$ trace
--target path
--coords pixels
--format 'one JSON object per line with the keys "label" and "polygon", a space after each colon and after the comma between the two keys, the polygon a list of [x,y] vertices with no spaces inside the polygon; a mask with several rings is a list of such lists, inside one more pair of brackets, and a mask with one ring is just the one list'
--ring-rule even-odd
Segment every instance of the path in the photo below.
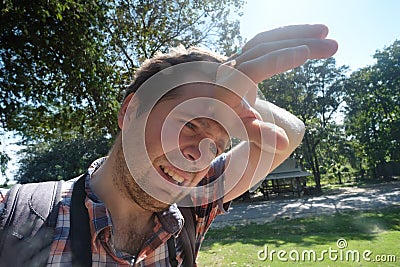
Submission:
{"label": "path", "polygon": [[210,227],[214,228],[223,227],[227,225],[243,225],[252,222],[261,224],[272,221],[277,218],[295,218],[323,214],[330,214],[343,211],[376,209],[395,205],[400,206],[400,181],[389,183],[359,187],[350,187],[337,189],[334,193],[316,197],[309,197],[286,199],[277,199],[273,200],[247,203],[236,203],[231,206],[229,213],[217,217]]}

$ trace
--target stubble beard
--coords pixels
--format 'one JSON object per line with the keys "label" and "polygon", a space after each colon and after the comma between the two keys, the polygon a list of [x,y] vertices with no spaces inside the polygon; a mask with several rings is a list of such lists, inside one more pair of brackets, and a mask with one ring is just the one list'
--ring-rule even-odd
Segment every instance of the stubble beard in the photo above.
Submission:
{"label": "stubble beard", "polygon": [[[122,194],[126,198],[131,201],[133,201],[138,205],[144,209],[151,212],[158,212],[166,210],[170,205],[170,204],[162,202],[158,200],[146,193],[136,181],[133,177],[126,163],[123,151],[122,144],[117,144],[116,151],[117,156],[116,163],[116,169],[115,173],[113,177],[113,182],[117,188]],[[146,179],[144,174],[142,179]]]}

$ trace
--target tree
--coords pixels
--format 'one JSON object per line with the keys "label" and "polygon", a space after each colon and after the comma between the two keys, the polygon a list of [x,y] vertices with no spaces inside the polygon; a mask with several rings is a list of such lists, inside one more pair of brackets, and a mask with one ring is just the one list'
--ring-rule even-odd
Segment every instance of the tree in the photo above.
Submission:
{"label": "tree", "polygon": [[102,33],[106,24],[107,5],[105,1],[51,1],[3,1],[0,18],[1,29],[0,36],[0,92],[1,126],[6,130],[15,130],[26,138],[37,141],[57,137],[60,133],[64,136],[90,133],[92,128],[105,127],[111,134],[116,131],[115,123],[109,119],[114,112],[117,105],[116,96],[118,91],[115,85],[117,75],[107,59],[105,51],[107,50],[106,41]]}
{"label": "tree", "polygon": [[237,12],[243,4],[243,0],[223,0],[191,1],[187,0],[161,1],[139,0],[141,1],[67,0],[62,2],[54,0],[44,1],[9,1],[3,1],[0,13],[0,90],[0,127],[8,131],[14,130],[27,139],[40,141],[69,136],[73,139],[75,135],[89,136],[100,129],[105,129],[108,134],[115,135],[118,129],[115,118],[121,98],[121,91],[130,80],[136,68],[143,60],[180,43],[187,46],[200,44],[227,51],[240,39],[238,21],[229,19],[229,14],[233,11]]}
{"label": "tree", "polygon": [[344,90],[343,87],[347,67],[342,66],[337,69],[333,57],[325,60],[312,60],[307,62],[302,66],[288,72],[275,76],[268,80],[264,81],[260,87],[266,99],[274,103],[287,109],[300,118],[306,126],[306,130],[302,145],[296,151],[298,157],[304,157],[305,167],[312,171],[316,185],[316,190],[321,192],[321,171],[333,162],[328,162],[330,157],[325,157],[328,153],[332,153],[329,147],[337,145],[335,141],[339,138],[340,132],[333,116],[337,113],[342,102]]}
{"label": "tree", "polygon": [[225,54],[230,54],[242,40],[239,33],[239,24],[237,20],[230,21],[229,16],[232,11],[241,15],[240,10],[244,4],[244,0],[204,0],[200,1],[180,0],[171,1],[167,0],[158,1],[148,0],[136,0],[134,1],[115,1],[112,11],[110,12],[108,33],[112,47],[110,54],[116,57],[121,64],[127,76],[131,77],[138,65],[146,59],[152,57],[158,52],[165,52],[170,48],[181,44],[186,47],[198,45],[202,45]]}
{"label": "tree", "polygon": [[[153,1],[147,0],[117,0],[107,1],[103,0],[27,1],[15,1],[7,0],[2,2],[0,9],[0,127],[6,131],[14,131],[22,136],[24,143],[30,147],[26,152],[32,153],[21,163],[26,170],[34,161],[42,156],[43,149],[51,149],[56,143],[62,143],[66,146],[75,139],[94,140],[100,132],[104,138],[116,136],[118,127],[116,117],[123,89],[130,81],[137,67],[145,60],[159,51],[164,52],[180,43],[185,46],[200,45],[222,52],[229,53],[241,41],[238,21],[229,17],[232,12],[240,13],[244,0],[206,0],[202,1],[192,0]],[[54,162],[47,164],[64,165]],[[62,162],[64,157],[56,157]],[[63,169],[67,173],[74,171]],[[42,173],[39,177],[48,177]]]}
{"label": "tree", "polygon": [[374,65],[363,68],[353,73],[346,84],[347,93],[346,104],[346,117],[345,122],[347,134],[358,144],[358,156],[365,159],[367,168],[374,172],[377,165],[386,163],[392,161],[400,161],[400,56],[400,41],[395,41],[392,45],[386,48],[381,51],[377,51],[374,57],[377,61]]}
{"label": "tree", "polygon": [[0,172],[1,176],[5,177],[5,181],[4,184],[7,184],[8,180],[7,173],[6,175],[7,166],[10,160],[10,158],[8,154],[6,152],[4,148],[5,148],[4,140],[3,137],[4,135],[1,131],[0,133],[0,139],[1,137],[0,146]]}
{"label": "tree", "polygon": [[101,135],[87,139],[83,137],[74,139],[41,143],[30,146],[20,152],[26,154],[20,162],[20,167],[15,179],[22,183],[48,181],[53,180],[66,180],[77,176],[83,173],[85,173],[91,162],[98,158],[106,155],[111,145],[112,140]]}

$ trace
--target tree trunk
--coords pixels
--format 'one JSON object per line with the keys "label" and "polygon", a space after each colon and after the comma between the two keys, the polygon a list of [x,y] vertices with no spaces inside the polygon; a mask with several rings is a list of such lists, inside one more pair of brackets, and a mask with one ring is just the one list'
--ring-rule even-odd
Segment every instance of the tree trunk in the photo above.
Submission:
{"label": "tree trunk", "polygon": [[314,177],[316,185],[316,187],[315,188],[317,193],[322,193],[321,184],[321,177],[319,169],[319,163],[317,157],[314,150],[314,152],[312,156],[314,157],[315,170]]}
{"label": "tree trunk", "polygon": [[306,147],[306,151],[305,155],[311,168],[314,178],[315,184],[315,189],[318,194],[322,193],[321,186],[321,177],[320,175],[318,158],[315,151],[315,147],[312,143],[311,145],[312,138],[310,138],[309,134],[306,133],[304,139]]}

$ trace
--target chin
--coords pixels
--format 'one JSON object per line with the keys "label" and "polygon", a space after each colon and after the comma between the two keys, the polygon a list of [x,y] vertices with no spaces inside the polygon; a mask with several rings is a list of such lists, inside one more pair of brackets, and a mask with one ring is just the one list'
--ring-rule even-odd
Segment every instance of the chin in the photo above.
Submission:
{"label": "chin", "polygon": [[165,210],[168,209],[171,204],[162,202],[148,195],[146,196],[148,197],[144,197],[138,198],[139,197],[134,198],[135,203],[139,205],[142,208],[148,211],[153,212],[160,212]]}

